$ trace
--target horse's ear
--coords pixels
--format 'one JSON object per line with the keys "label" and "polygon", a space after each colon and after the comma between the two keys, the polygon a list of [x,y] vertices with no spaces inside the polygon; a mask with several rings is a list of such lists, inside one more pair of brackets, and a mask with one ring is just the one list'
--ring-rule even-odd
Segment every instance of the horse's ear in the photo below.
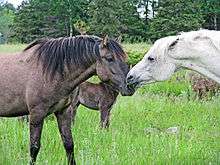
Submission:
{"label": "horse's ear", "polygon": [[178,43],[179,39],[178,37],[177,39],[170,44],[168,50],[169,48],[169,50],[174,48],[174,46]]}
{"label": "horse's ear", "polygon": [[103,48],[107,46],[108,39],[108,35],[105,35],[101,43],[101,45]]}
{"label": "horse's ear", "polygon": [[117,41],[120,45],[122,41],[122,36],[121,35],[119,36],[115,39],[116,43]]}

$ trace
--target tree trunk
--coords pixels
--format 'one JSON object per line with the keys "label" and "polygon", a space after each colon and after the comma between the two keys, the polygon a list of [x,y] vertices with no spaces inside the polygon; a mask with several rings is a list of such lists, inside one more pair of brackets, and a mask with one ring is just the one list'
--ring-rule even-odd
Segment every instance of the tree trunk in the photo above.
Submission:
{"label": "tree trunk", "polygon": [[220,30],[220,14],[218,14],[217,17],[217,30]]}
{"label": "tree trunk", "polygon": [[155,2],[156,1],[152,0],[152,15],[153,19],[155,15]]}
{"label": "tree trunk", "polygon": [[214,30],[217,30],[217,15],[215,14],[213,18]]}
{"label": "tree trunk", "polygon": [[69,36],[72,37],[73,35],[73,25],[72,14],[72,10],[70,0],[68,0],[68,8],[69,22],[69,33],[70,31]]}
{"label": "tree trunk", "polygon": [[[70,18],[69,24],[70,32],[69,36],[72,37],[73,35],[73,30],[72,19]],[[71,17],[71,16],[70,15],[70,17]]]}
{"label": "tree trunk", "polygon": [[149,0],[147,0],[145,4],[145,15],[146,13],[145,22],[147,26],[148,24],[148,13],[149,9],[148,11]]}

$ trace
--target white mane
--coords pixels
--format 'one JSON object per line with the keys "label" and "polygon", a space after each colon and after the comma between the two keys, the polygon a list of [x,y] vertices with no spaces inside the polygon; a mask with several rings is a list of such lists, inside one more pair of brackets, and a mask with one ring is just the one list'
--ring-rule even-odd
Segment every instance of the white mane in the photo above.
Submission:
{"label": "white mane", "polygon": [[206,46],[209,46],[209,50],[206,51],[212,52],[210,50],[218,51],[220,57],[220,31],[208,30],[200,30],[198,31],[182,32],[178,35],[174,36],[170,36],[162,38],[157,40],[152,48],[152,49],[149,50],[148,54],[152,54],[151,53],[158,55],[157,58],[161,58],[161,54],[163,54],[165,58],[168,54],[167,54],[169,46],[178,39],[181,40],[185,41],[185,42],[189,47],[193,47],[197,48],[198,47],[197,43],[199,42],[197,41],[206,41]]}
{"label": "white mane", "polygon": [[208,30],[200,30],[198,31],[182,32],[178,35],[174,36],[169,36],[159,39],[156,41],[154,46],[159,46],[159,47],[163,46],[167,47],[174,41],[179,38],[180,39],[182,39],[188,42],[193,42],[200,39],[204,39],[212,41],[215,46],[219,48],[220,48],[220,31]]}
{"label": "white mane", "polygon": [[197,40],[209,40],[211,45],[213,46],[219,50],[220,53],[220,31],[209,30],[205,30],[205,29],[203,30],[187,32],[184,32],[180,33],[179,37],[180,39],[184,39],[187,42],[195,42]]}

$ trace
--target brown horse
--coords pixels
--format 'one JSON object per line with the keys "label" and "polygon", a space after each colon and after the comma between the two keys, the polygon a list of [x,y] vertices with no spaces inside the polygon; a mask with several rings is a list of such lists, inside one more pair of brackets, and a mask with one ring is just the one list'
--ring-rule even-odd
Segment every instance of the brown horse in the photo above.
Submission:
{"label": "brown horse", "polygon": [[76,97],[77,91],[74,92],[75,88],[81,83],[93,75],[97,74],[100,79],[105,82],[110,82],[120,91],[122,95],[132,95],[135,91],[132,89],[128,89],[125,82],[125,69],[127,65],[125,62],[126,54],[121,47],[116,41],[106,38],[102,39],[94,36],[78,36],[74,37],[53,39],[44,39],[35,41],[25,48],[21,54],[9,55],[0,55],[0,116],[5,117],[15,117],[29,114],[30,136],[30,153],[31,159],[30,164],[35,164],[38,153],[40,149],[40,142],[41,134],[45,117],[52,113],[56,116],[60,132],[66,152],[68,160],[68,164],[75,164],[74,153],[74,145],[71,132],[71,112],[66,108],[70,105],[72,100]]}
{"label": "brown horse", "polygon": [[111,84],[103,82],[98,83],[100,84],[94,84],[89,82],[85,82],[81,84],[80,84],[78,88],[78,93],[77,97],[73,100],[71,105],[69,108],[73,113],[73,121],[75,120],[75,116],[77,111],[77,109],[80,104],[88,108],[95,110],[99,110],[100,112],[100,117],[101,121],[100,122],[101,128],[107,128],[109,127],[109,123],[110,113],[112,107],[115,102],[117,97],[119,93],[117,89],[114,88]]}

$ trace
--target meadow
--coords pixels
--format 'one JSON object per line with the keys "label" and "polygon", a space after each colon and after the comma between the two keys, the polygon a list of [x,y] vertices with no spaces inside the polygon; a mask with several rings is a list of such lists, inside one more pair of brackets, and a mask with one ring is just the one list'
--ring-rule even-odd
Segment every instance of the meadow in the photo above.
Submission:
{"label": "meadow", "polygon": [[[117,101],[112,111],[110,127],[109,130],[100,130],[99,125],[99,113],[81,106],[78,111],[75,124],[72,128],[75,142],[75,152],[77,163],[81,165],[167,165],[173,165],[216,165],[220,164],[220,96],[216,96],[203,100],[199,100],[194,97],[195,95],[191,89],[189,81],[185,79],[185,75],[186,71],[182,71],[174,76],[171,80],[164,82],[148,85],[139,89],[132,97],[125,97],[119,96]],[[28,164],[29,158],[29,135],[28,124],[19,121],[15,118],[0,118],[0,165],[12,165],[16,164],[20,165],[24,165]],[[67,163],[65,154],[55,119],[52,115],[45,122],[41,140],[42,144],[37,163],[39,165],[62,165]],[[150,45],[142,44],[125,44],[124,46],[127,51],[145,53]],[[0,45],[0,53],[7,52],[17,52],[26,46],[24,45]],[[170,128],[175,128],[175,131],[168,131]]]}

